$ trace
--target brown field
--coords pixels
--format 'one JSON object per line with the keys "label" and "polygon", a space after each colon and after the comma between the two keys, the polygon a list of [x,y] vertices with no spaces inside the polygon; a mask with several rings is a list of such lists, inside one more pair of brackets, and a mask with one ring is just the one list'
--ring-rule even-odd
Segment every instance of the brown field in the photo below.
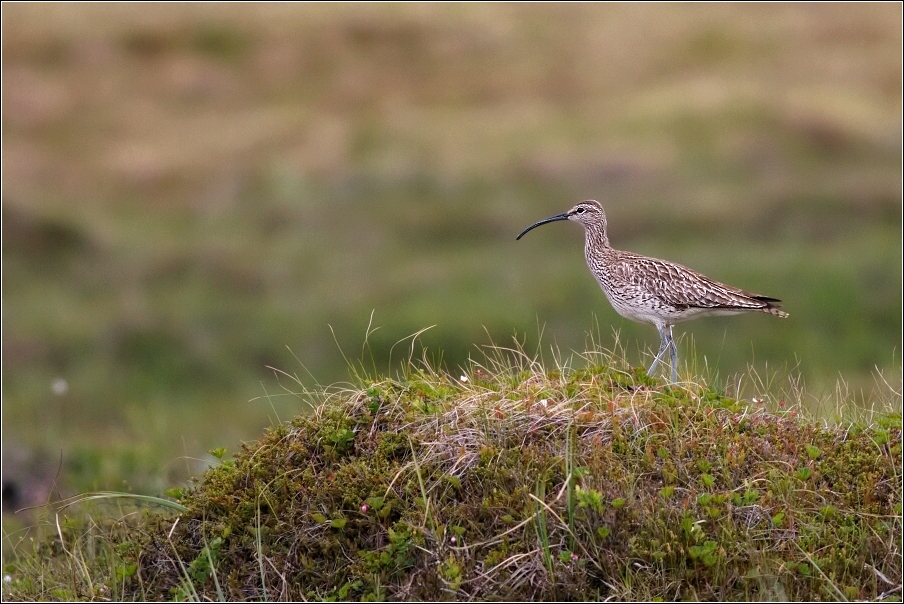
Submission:
{"label": "brown field", "polygon": [[[680,262],[729,283],[784,299],[790,320],[759,316],[689,323],[681,354],[693,376],[703,372],[727,389],[752,367],[770,383],[800,376],[817,401],[832,395],[841,377],[852,400],[867,404],[885,379],[901,393],[901,7],[897,4],[578,5],[74,4],[4,4],[3,15],[3,432],[5,477],[42,476],[40,495],[46,497],[62,451],[61,492],[104,487],[158,492],[209,461],[206,449],[256,437],[263,426],[301,411],[295,399],[283,396],[269,366],[327,383],[347,376],[346,356],[390,373],[409,345],[390,348],[411,333],[436,324],[420,339],[453,370],[482,344],[527,338],[529,349],[583,350],[590,331],[601,345],[612,347],[616,328],[632,365],[645,364],[656,331],[623,321],[610,309],[582,263],[580,233],[563,225],[514,244],[523,226],[592,196],[606,205],[613,245]],[[372,311],[374,324],[369,355],[361,350]]]}

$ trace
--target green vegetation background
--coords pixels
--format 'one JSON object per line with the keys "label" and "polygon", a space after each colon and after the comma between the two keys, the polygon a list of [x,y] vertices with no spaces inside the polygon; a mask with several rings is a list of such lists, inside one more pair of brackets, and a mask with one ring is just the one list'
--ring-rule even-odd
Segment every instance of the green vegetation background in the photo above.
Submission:
{"label": "green vegetation background", "polygon": [[582,234],[576,225],[551,225],[516,243],[513,238],[526,225],[592,197],[605,204],[614,246],[683,263],[722,281],[785,300],[788,321],[762,316],[701,320],[681,327],[683,358],[728,380],[749,367],[800,375],[815,394],[832,392],[839,376],[866,400],[879,372],[895,386],[901,381],[901,5],[768,5],[73,5],[13,4],[3,9],[3,441],[5,501],[40,502],[51,492],[111,488],[158,492],[203,467],[208,449],[258,437],[263,426],[301,411],[297,400],[282,394],[270,366],[328,383],[348,376],[341,350],[357,359],[373,313],[369,344],[379,369],[389,371],[392,344],[429,325],[421,341],[453,369],[481,344],[509,342],[515,333],[532,345],[583,350],[590,330],[609,346],[617,329],[632,364],[645,364],[656,330],[624,321],[613,312],[583,263]]}

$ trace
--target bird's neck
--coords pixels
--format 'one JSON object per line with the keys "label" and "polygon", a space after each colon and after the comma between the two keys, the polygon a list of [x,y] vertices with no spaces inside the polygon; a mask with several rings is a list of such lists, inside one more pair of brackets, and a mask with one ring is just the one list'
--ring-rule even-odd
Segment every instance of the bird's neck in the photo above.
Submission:
{"label": "bird's neck", "polygon": [[591,225],[585,227],[585,246],[588,252],[591,250],[605,250],[611,248],[606,231],[605,225]]}

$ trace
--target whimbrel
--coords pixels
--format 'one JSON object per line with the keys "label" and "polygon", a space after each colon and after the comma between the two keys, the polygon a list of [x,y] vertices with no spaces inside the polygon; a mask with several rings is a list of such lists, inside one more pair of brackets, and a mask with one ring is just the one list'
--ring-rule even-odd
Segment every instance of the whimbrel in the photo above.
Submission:
{"label": "whimbrel", "polygon": [[759,311],[779,317],[788,317],[779,307],[781,300],[752,293],[714,281],[697,272],[678,264],[614,249],[609,244],[605,211],[596,200],[587,200],[579,203],[567,212],[538,221],[522,231],[516,240],[538,226],[555,221],[570,220],[580,223],[585,228],[585,255],[588,266],[613,307],[620,315],[633,321],[652,324],[657,327],[661,340],[661,346],[647,372],[651,376],[668,348],[670,352],[672,383],[677,382],[677,349],[672,336],[672,328],[677,323],[699,317],[737,314],[749,311]]}

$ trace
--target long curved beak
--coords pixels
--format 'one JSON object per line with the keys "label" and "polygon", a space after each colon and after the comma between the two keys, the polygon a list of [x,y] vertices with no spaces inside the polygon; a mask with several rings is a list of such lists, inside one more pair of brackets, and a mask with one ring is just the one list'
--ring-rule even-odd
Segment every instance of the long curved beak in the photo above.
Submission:
{"label": "long curved beak", "polygon": [[556,221],[565,220],[569,220],[569,215],[566,211],[566,213],[559,214],[539,221],[531,225],[522,231],[515,240],[520,240],[526,233],[535,228],[544,224]]}

